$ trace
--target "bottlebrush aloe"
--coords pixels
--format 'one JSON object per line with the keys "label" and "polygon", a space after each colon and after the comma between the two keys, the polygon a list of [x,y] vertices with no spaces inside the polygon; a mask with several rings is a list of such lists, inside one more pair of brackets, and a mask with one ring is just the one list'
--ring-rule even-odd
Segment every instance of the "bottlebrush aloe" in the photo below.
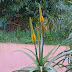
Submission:
{"label": "bottlebrush aloe", "polygon": [[[49,60],[49,57],[52,53],[54,54],[57,50],[65,42],[69,40],[69,38],[64,41],[60,44],[53,48],[45,57],[43,57],[43,45],[44,45],[44,19],[42,15],[41,7],[39,3],[40,23],[41,23],[41,27],[42,27],[41,39],[40,39],[39,31],[38,31],[38,28],[36,24],[36,29],[37,29],[38,44],[40,45],[38,46],[39,48],[36,47],[36,37],[34,32],[33,25],[32,25],[32,20],[31,20],[31,17],[29,17],[29,21],[30,21],[30,28],[31,28],[31,37],[32,37],[32,40],[35,46],[35,52],[32,51],[30,49],[27,49],[25,48],[26,50],[29,50],[35,56],[35,58],[32,57],[31,55],[29,55],[29,54],[21,50],[16,50],[16,51],[19,51],[25,53],[26,55],[29,56],[33,61],[35,63],[36,67],[25,67],[25,68],[23,68],[21,70],[26,70],[26,69],[30,69],[30,72],[47,72],[47,71],[50,71],[50,72],[57,72],[56,69],[54,69],[54,66],[59,65],[60,62],[64,62],[65,59],[67,58],[65,58],[61,60],[56,63],[54,61],[62,57],[65,57],[67,55],[72,53],[72,50],[70,51],[65,50],[60,53],[59,54],[51,59],[51,60]],[[39,53],[38,53],[38,49],[39,49]],[[55,52],[53,53],[53,51]],[[51,65],[52,63],[53,65]],[[39,55],[38,55],[39,54]]]}

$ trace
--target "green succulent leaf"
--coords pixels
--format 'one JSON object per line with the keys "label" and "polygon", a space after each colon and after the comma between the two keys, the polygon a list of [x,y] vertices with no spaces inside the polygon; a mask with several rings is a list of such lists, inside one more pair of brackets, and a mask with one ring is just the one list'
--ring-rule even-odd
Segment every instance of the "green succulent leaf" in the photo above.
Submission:
{"label": "green succulent leaf", "polygon": [[23,48],[31,52],[36,58],[39,63],[38,57],[34,52],[29,49],[25,48]]}
{"label": "green succulent leaf", "polygon": [[56,56],[49,62],[44,66],[48,66],[58,58],[60,58],[68,54],[71,54],[72,53],[72,49],[71,51],[69,51],[61,55]]}
{"label": "green succulent leaf", "polygon": [[47,55],[47,56],[44,57],[43,62],[43,66],[45,64],[48,58],[55,48],[59,47],[59,45],[58,45],[52,49]]}
{"label": "green succulent leaf", "polygon": [[72,70],[72,66],[71,66],[64,72],[69,72],[67,71]]}
{"label": "green succulent leaf", "polygon": [[36,70],[40,70],[36,67],[35,67],[29,66],[31,67],[25,67],[20,70],[28,70],[26,69],[31,70],[28,72],[32,72]]}
{"label": "green succulent leaf", "polygon": [[63,64],[67,58],[67,55],[66,55],[62,63]]}
{"label": "green succulent leaf", "polygon": [[30,70],[35,69],[37,68],[35,67],[30,67],[32,66],[28,67],[25,67],[19,70],[23,70],[32,69]]}
{"label": "green succulent leaf", "polygon": [[55,72],[57,72],[54,68],[50,66],[45,66],[47,67],[46,71]]}
{"label": "green succulent leaf", "polygon": [[17,51],[25,53],[26,55],[30,57],[37,66],[38,66],[38,63],[32,56],[25,52],[21,50],[17,50],[15,51],[12,52],[12,53]]}
{"label": "green succulent leaf", "polygon": [[41,45],[39,49],[39,59],[40,65],[42,65],[43,59],[43,36],[41,34]]}
{"label": "green succulent leaf", "polygon": [[35,53],[29,49],[25,48],[23,48],[29,51],[36,57]]}
{"label": "green succulent leaf", "polygon": [[52,67],[55,67],[57,64],[59,67],[59,63],[65,59],[63,59],[58,62],[53,64]]}

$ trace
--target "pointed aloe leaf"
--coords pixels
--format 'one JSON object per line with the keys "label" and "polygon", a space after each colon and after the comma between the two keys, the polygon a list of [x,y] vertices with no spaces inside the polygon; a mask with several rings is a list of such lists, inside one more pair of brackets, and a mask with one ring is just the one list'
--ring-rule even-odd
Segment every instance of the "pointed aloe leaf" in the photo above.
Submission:
{"label": "pointed aloe leaf", "polygon": [[[58,54],[57,56],[69,51],[71,50],[66,50],[65,48],[65,50]],[[56,60],[60,58],[59,56]],[[68,53],[67,56],[69,55]],[[67,47],[67,49],[68,49],[68,48]],[[63,60],[64,60],[64,59],[63,58]]]}
{"label": "pointed aloe leaf", "polygon": [[30,67],[32,66],[29,67],[25,67],[19,70],[25,70],[29,69],[32,70],[37,68],[35,67]]}
{"label": "pointed aloe leaf", "polygon": [[67,55],[66,55],[62,63],[62,65],[65,61],[67,57]]}
{"label": "pointed aloe leaf", "polygon": [[44,57],[43,62],[43,66],[45,64],[48,58],[55,48],[59,47],[59,45],[58,45],[52,49],[47,55],[47,56]]}
{"label": "pointed aloe leaf", "polygon": [[48,66],[58,58],[60,58],[68,54],[71,54],[72,53],[72,49],[71,51],[69,51],[65,53],[62,55],[55,56],[52,60],[45,65],[46,66]]}
{"label": "pointed aloe leaf", "polygon": [[55,72],[57,72],[54,68],[50,66],[45,66],[47,67],[46,71]]}
{"label": "pointed aloe leaf", "polygon": [[17,50],[15,51],[12,52],[12,53],[17,51],[25,53],[26,55],[30,57],[37,66],[38,66],[38,63],[32,56],[25,52],[21,50]]}
{"label": "pointed aloe leaf", "polygon": [[[37,61],[39,62],[38,57],[34,52],[29,49],[25,48],[23,48],[29,51],[35,56]],[[37,52],[37,49],[36,50]]]}
{"label": "pointed aloe leaf", "polygon": [[[68,72],[69,70],[72,70],[72,66],[71,66],[64,72]],[[72,72],[72,71],[70,71],[71,72]]]}
{"label": "pointed aloe leaf", "polygon": [[41,34],[41,45],[39,49],[39,59],[40,65],[42,65],[43,57],[43,36]]}
{"label": "pointed aloe leaf", "polygon": [[39,68],[35,67],[37,68],[34,68],[28,72],[32,72],[39,71]]}
{"label": "pointed aloe leaf", "polygon": [[69,48],[66,49],[58,54],[57,56],[63,54],[65,52],[71,51],[70,50],[66,50]]}
{"label": "pointed aloe leaf", "polygon": [[[56,63],[55,62],[51,62],[53,63],[52,67],[56,66],[57,65],[58,65],[60,69],[60,66],[58,64],[63,60],[60,60],[60,61]],[[45,61],[48,62],[50,61]]]}
{"label": "pointed aloe leaf", "polygon": [[57,62],[58,63],[52,62],[55,63],[51,66],[53,67],[57,65],[60,67],[58,64],[62,61],[65,59],[63,59]]}
{"label": "pointed aloe leaf", "polygon": [[35,53],[29,49],[25,48],[23,48],[29,51],[36,57]]}

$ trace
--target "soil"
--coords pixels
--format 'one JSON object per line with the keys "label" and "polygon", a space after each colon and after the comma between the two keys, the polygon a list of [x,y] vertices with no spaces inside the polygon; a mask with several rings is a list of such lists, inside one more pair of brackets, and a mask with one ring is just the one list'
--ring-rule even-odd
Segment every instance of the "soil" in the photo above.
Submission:
{"label": "soil", "polygon": [[24,22],[25,21],[18,17],[14,17],[10,19],[6,24],[7,24],[5,28],[6,31],[13,31],[18,29],[16,28],[20,28],[22,30],[28,29],[28,27],[26,23]]}

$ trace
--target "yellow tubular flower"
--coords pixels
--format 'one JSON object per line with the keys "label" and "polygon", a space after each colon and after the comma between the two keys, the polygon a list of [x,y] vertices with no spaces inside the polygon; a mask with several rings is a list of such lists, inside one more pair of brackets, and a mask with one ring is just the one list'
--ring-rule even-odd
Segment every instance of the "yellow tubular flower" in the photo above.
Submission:
{"label": "yellow tubular flower", "polygon": [[32,40],[35,44],[36,40],[36,37],[34,33],[32,22],[31,17],[29,17],[30,22],[31,34]]}
{"label": "yellow tubular flower", "polygon": [[31,32],[33,35],[34,32],[32,22],[31,17],[29,17],[30,23]]}
{"label": "yellow tubular flower", "polygon": [[40,21],[42,29],[42,32],[44,36],[44,19],[42,15],[41,7],[39,3],[39,9],[40,17]]}
{"label": "yellow tubular flower", "polygon": [[42,15],[42,13],[40,3],[39,5],[39,11],[41,17]]}
{"label": "yellow tubular flower", "polygon": [[35,44],[36,41],[36,37],[35,34],[31,34],[32,40]]}

